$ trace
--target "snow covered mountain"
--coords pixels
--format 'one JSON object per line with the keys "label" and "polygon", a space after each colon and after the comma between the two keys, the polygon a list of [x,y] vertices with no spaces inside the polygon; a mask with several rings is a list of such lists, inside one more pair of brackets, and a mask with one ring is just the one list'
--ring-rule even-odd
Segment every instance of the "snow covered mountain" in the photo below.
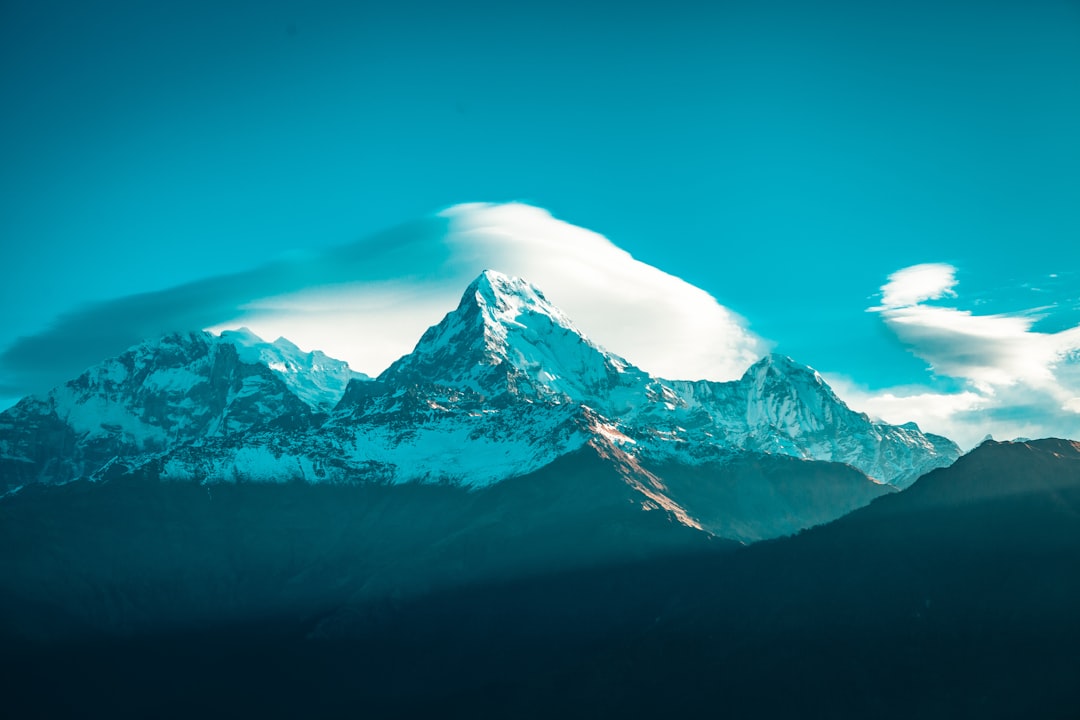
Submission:
{"label": "snow covered mountain", "polygon": [[378,379],[391,385],[434,385],[475,393],[496,401],[503,396],[538,402],[582,402],[606,410],[619,401],[619,388],[635,388],[649,381],[648,375],[590,342],[557,307],[551,304],[539,289],[524,281],[489,270],[481,274],[466,290],[458,307],[423,335],[413,352],[392,364]]}
{"label": "snow covered mountain", "polygon": [[236,346],[240,359],[246,363],[264,365],[276,373],[295,395],[315,410],[330,411],[340,400],[350,379],[369,380],[368,376],[350,369],[346,362],[329,357],[319,350],[306,353],[290,341],[282,337],[269,344],[246,328],[221,332],[220,338]]}
{"label": "snow covered mountain", "polygon": [[137,345],[121,355],[88,369],[80,376],[40,397],[27,397],[0,416],[0,466],[6,489],[31,482],[60,483],[84,477],[92,477],[113,460],[150,457],[175,447],[214,437],[239,435],[256,426],[295,427],[308,422],[313,411],[293,393],[279,375],[263,364],[244,362],[235,344],[202,332],[170,335]]}
{"label": "snow covered mountain", "polygon": [[[903,489],[930,470],[950,463],[959,456],[959,449],[952,441],[937,435],[922,433],[914,423],[898,426],[872,421],[867,415],[853,411],[838,397],[816,371],[787,357],[773,354],[755,363],[736,383],[712,384],[711,393],[725,400],[707,404],[715,427],[728,433],[731,441],[745,450],[846,463],[875,479]],[[733,402],[738,412],[731,413]]]}
{"label": "snow covered mountain", "polygon": [[[877,423],[845,406],[816,372],[786,357],[771,354],[753,365],[739,381],[726,383],[673,381],[653,378],[625,360],[591,343],[538,289],[524,281],[487,270],[467,289],[458,308],[426,332],[412,353],[400,359],[377,379],[390,387],[421,387],[453,406],[468,400],[491,407],[505,408],[512,400],[553,404],[572,403],[593,409],[603,421],[598,425],[646,458],[665,459],[675,456],[689,462],[722,456],[735,449],[850,464],[874,479],[902,488],[929,470],[952,462],[959,454],[957,446],[943,437],[922,434],[915,425],[899,426]],[[348,395],[338,412],[348,411],[351,399]],[[448,392],[462,395],[443,399]]]}
{"label": "snow covered mountain", "polygon": [[[644,509],[659,509],[683,525],[748,540],[780,534],[835,517],[958,457],[960,451],[949,441],[906,426],[880,424],[848,408],[813,370],[778,355],[761,359],[738,382],[672,381],[656,378],[590,342],[540,290],[523,280],[486,270],[468,287],[457,308],[425,333],[413,350],[372,381],[319,352],[304,353],[283,338],[268,344],[247,331],[175,335],[141,344],[39,398],[27,398],[0,417],[0,478],[5,492],[30,483],[60,483],[99,476],[114,462],[165,479],[204,482],[438,483],[476,490],[532,473],[586,448],[617,466]],[[825,492],[804,508],[779,497],[777,466],[789,475],[828,476],[843,493]],[[774,499],[736,521],[709,503],[746,504],[748,483],[759,483],[752,496]],[[782,458],[842,464],[857,471],[852,475],[791,462]],[[667,483],[665,473],[684,481]]]}

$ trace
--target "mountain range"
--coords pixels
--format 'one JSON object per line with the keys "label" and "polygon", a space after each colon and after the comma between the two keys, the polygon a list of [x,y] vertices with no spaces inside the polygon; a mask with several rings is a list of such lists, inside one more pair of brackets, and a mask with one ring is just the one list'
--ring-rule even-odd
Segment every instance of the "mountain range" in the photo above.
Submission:
{"label": "mountain range", "polygon": [[[847,407],[814,370],[783,356],[767,355],[732,382],[670,380],[655,378],[590,341],[540,290],[523,280],[486,270],[466,290],[458,306],[422,336],[414,349],[373,380],[318,352],[305,353],[283,338],[268,344],[248,331],[178,333],[140,344],[41,397],[27,398],[0,416],[0,478],[7,494],[29,485],[99,479],[114,464],[159,478],[208,484],[239,482],[374,483],[378,484],[437,483],[474,491],[527,475],[581,452],[598,454],[616,465],[639,508],[660,510],[677,523],[724,538],[747,542],[784,534],[840,516],[882,494],[904,488],[928,470],[951,463],[960,454],[956,444],[910,425],[895,426],[873,421]],[[813,493],[779,486],[795,476],[813,478]]]}

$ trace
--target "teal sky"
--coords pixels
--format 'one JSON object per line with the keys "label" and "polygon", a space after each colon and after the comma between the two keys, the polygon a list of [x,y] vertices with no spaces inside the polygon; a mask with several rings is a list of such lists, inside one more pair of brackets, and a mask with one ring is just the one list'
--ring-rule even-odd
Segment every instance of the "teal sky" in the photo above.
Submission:
{"label": "teal sky", "polygon": [[980,313],[1043,309],[1037,329],[1056,331],[1080,324],[1080,137],[1080,5],[1075,2],[755,2],[573,3],[63,2],[8,0],[0,5],[0,308],[0,348],[47,328],[57,315],[99,301],[246,269],[296,251],[345,243],[459,202],[521,200],[545,207],[561,219],[598,231],[632,254],[709,291],[785,354],[874,388],[929,382],[945,389],[868,308],[889,274],[912,264],[938,262],[957,268],[959,305]]}

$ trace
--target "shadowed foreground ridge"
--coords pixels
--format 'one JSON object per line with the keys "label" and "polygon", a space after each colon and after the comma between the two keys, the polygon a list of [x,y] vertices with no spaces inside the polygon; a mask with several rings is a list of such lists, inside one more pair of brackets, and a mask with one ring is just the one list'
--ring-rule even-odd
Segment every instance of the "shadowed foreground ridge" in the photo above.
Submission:
{"label": "shadowed foreground ridge", "polygon": [[[21,632],[32,612],[42,622],[63,614],[43,596],[23,605],[4,588],[4,677],[10,680],[6,701],[26,716],[107,712],[127,716],[249,713],[367,717],[466,714],[488,717],[549,717],[556,714],[640,717],[675,713],[769,717],[1076,717],[1080,702],[1080,506],[1080,445],[1060,439],[1024,443],[986,443],[950,467],[927,474],[906,492],[885,496],[831,524],[732,552],[692,545],[658,556],[567,569],[551,568],[499,584],[465,583],[410,595],[380,593],[378,600],[333,586],[339,574],[306,567],[280,582],[275,599],[315,593],[322,603],[269,605],[217,625],[157,627],[56,633],[49,642],[28,642]],[[243,578],[220,578],[199,588],[199,572],[191,571],[174,586],[219,607],[236,601]],[[10,584],[19,528],[3,517],[4,577]],[[274,553],[303,542],[285,526]],[[43,587],[24,575],[18,587]],[[109,583],[86,592],[108,596]]]}

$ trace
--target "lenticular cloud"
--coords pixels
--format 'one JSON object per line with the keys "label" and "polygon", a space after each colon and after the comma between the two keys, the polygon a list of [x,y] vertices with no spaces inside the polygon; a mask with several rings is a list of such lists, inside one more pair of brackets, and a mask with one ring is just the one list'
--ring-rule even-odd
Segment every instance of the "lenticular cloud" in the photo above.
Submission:
{"label": "lenticular cloud", "polygon": [[672,378],[728,380],[736,377],[768,349],[740,318],[701,289],[634,258],[601,235],[552,217],[546,210],[522,204],[462,204],[435,215],[348,245],[294,254],[239,273],[221,275],[154,292],[120,298],[72,310],[41,333],[20,339],[0,355],[0,389],[12,395],[44,390],[81,372],[84,368],[141,341],[170,332],[204,328],[216,331],[246,326],[264,338],[283,336],[308,349],[318,349],[349,362],[353,369],[375,375],[411,349],[425,329],[454,307],[464,288],[486,268],[521,277],[539,286],[592,340],[656,375]]}
{"label": "lenticular cloud", "polygon": [[601,235],[552,217],[547,211],[526,204],[461,204],[439,214],[446,224],[443,232],[409,240],[409,253],[374,245],[380,256],[369,260],[379,271],[357,267],[358,281],[314,288],[252,302],[244,312],[214,327],[246,324],[265,337],[281,335],[349,361],[355,369],[375,375],[410,349],[425,329],[454,307],[463,288],[486,268],[524,278],[541,288],[592,340],[658,376],[723,380],[737,377],[767,349],[740,318],[701,289],[634,258]]}

